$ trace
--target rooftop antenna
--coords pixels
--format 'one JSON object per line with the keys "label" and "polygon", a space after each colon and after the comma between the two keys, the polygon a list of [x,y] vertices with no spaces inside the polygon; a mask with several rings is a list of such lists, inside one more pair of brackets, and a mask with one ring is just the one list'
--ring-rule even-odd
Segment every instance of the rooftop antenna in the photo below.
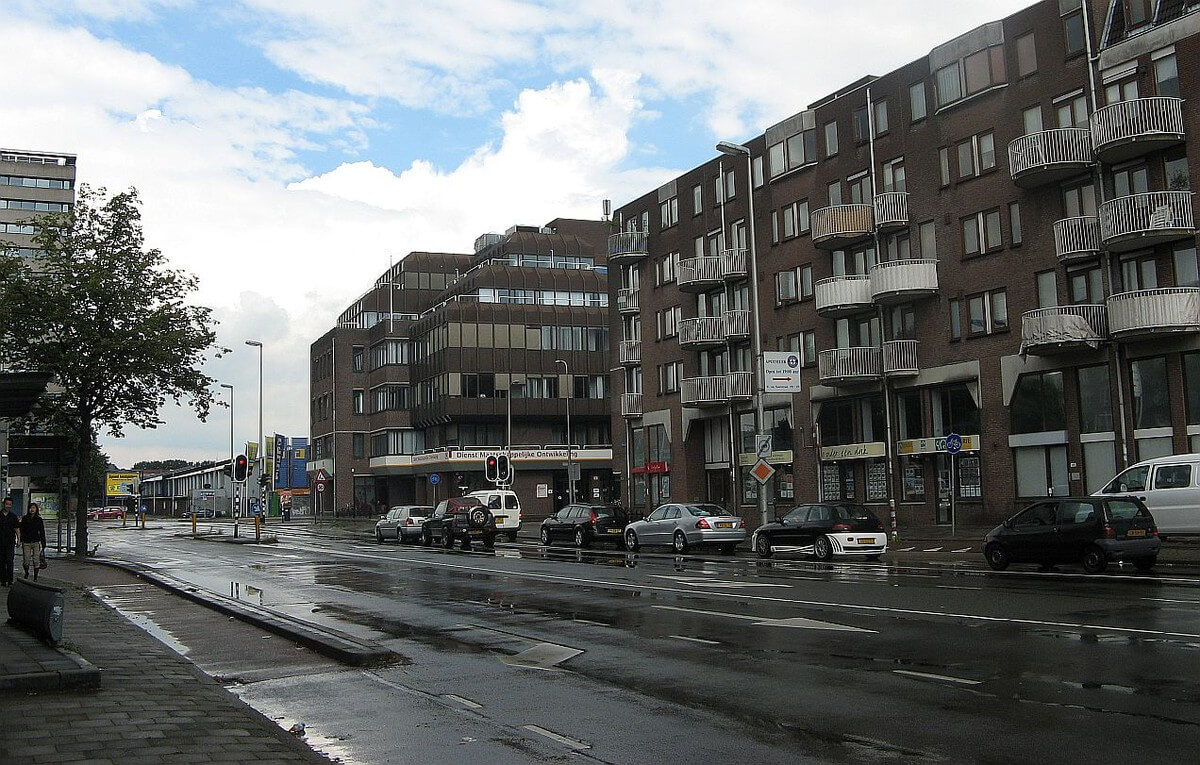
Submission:
{"label": "rooftop antenna", "polygon": [[603,214],[602,221],[608,221],[611,215],[612,209],[612,204],[610,199],[604,199],[602,203],[603,210]]}

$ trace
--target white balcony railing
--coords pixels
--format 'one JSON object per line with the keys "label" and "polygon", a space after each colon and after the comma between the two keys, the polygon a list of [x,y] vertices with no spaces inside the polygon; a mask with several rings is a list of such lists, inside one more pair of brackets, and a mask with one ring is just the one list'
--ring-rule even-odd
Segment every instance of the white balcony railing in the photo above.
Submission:
{"label": "white balcony railing", "polygon": [[727,280],[734,280],[747,277],[747,250],[744,248],[730,248],[722,251],[721,257],[722,265],[722,275]]}
{"label": "white balcony railing", "polygon": [[720,405],[728,401],[728,380],[726,375],[717,375],[715,376],[708,376],[684,378],[681,382],[680,394],[681,402],[684,406]]}
{"label": "white balcony railing", "polygon": [[909,221],[908,212],[908,192],[882,192],[874,196],[874,223],[882,229],[907,226]]}
{"label": "white balcony railing", "polygon": [[641,361],[641,340],[621,340],[619,347],[619,362],[623,365],[638,365]]}
{"label": "white balcony railing", "polygon": [[1108,247],[1120,251],[1191,235],[1195,232],[1192,205],[1192,191],[1156,191],[1119,197],[1104,203],[1099,211],[1101,237]]}
{"label": "white balcony railing", "polygon": [[634,231],[611,234],[608,239],[608,257],[615,261],[633,260],[644,258],[648,253],[648,236],[646,232]]}
{"label": "white balcony railing", "polygon": [[1111,161],[1110,153],[1119,153],[1121,158],[1136,156],[1139,151],[1130,152],[1128,144],[1145,143],[1148,151],[1183,140],[1185,135],[1181,99],[1168,97],[1149,97],[1114,103],[1096,110],[1091,119],[1091,132],[1094,151],[1107,161]]}
{"label": "white balcony railing", "polygon": [[880,348],[875,346],[859,346],[861,347],[838,348],[821,351],[818,355],[818,370],[820,381],[833,383],[871,380],[879,378],[881,374],[881,355]]}
{"label": "white balcony railing", "polygon": [[725,343],[725,330],[723,317],[703,317],[684,319],[680,322],[678,329],[678,343],[684,347],[700,345],[719,345]]}
{"label": "white balcony railing", "polygon": [[639,309],[639,289],[635,288],[618,288],[616,298],[618,313],[637,313]]}
{"label": "white balcony railing", "polygon": [[1024,186],[1035,185],[1039,182],[1051,182],[1062,176],[1064,172],[1070,173],[1087,167],[1094,163],[1090,131],[1084,128],[1062,128],[1027,134],[1011,141],[1008,147],[1010,170],[1013,180]]}
{"label": "white balcony railing", "polygon": [[680,289],[699,288],[718,285],[723,282],[722,258],[715,256],[705,256],[685,259],[678,262],[677,282]]}
{"label": "white balcony railing", "polygon": [[888,375],[917,375],[920,370],[918,365],[917,352],[918,340],[905,340],[884,341],[882,349],[883,374]]}
{"label": "white balcony railing", "polygon": [[1200,287],[1173,287],[1133,291],[1114,294],[1107,299],[1108,326],[1112,337],[1120,339],[1128,337],[1166,332],[1200,332]]}
{"label": "white balcony railing", "polygon": [[901,259],[879,263],[872,267],[869,274],[872,297],[877,301],[900,298],[905,299],[918,296],[935,294],[938,290],[937,260],[929,259]]}
{"label": "white balcony railing", "polygon": [[621,396],[621,412],[623,417],[638,417],[642,416],[643,410],[643,394],[639,393],[623,393]]}
{"label": "white balcony railing", "polygon": [[727,394],[730,399],[746,399],[752,397],[754,392],[753,379],[753,373],[748,371],[740,371],[736,372],[731,372],[726,375],[726,390]]}
{"label": "white balcony railing", "polygon": [[1100,252],[1101,244],[1099,218],[1091,216],[1080,216],[1055,221],[1053,227],[1056,255],[1061,262],[1069,262],[1074,260],[1094,257]]}
{"label": "white balcony railing", "polygon": [[815,307],[818,313],[831,313],[848,310],[858,310],[872,305],[872,284],[871,277],[867,275],[847,275],[824,278],[816,282],[814,286]]}
{"label": "white balcony railing", "polygon": [[750,311],[742,309],[732,309],[724,312],[725,334],[732,339],[738,339],[746,337],[750,335]]}
{"label": "white balcony railing", "polygon": [[1095,347],[1108,337],[1107,307],[1103,305],[1079,304],[1078,305],[1049,307],[1029,311],[1023,314],[1021,339],[1023,348],[1032,353],[1085,346]]}

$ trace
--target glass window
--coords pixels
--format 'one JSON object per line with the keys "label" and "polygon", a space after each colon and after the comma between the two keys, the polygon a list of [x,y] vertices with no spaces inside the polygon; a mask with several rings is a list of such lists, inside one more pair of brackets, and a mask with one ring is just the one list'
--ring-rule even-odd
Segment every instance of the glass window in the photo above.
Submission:
{"label": "glass window", "polygon": [[1017,38],[1016,43],[1018,70],[1018,76],[1023,77],[1027,76],[1037,71],[1037,63],[1035,39],[1034,33],[1031,32],[1027,34]]}
{"label": "glass window", "polygon": [[1187,399],[1186,405],[1187,424],[1200,424],[1200,353],[1189,353],[1182,356]]}
{"label": "glass window", "polygon": [[1065,430],[1065,409],[1063,391],[1063,376],[1061,371],[1022,375],[1017,383],[1010,406],[1010,427],[1012,433],[1028,433]]}
{"label": "glass window", "polygon": [[765,181],[764,178],[763,157],[760,155],[753,158],[752,163],[752,168],[753,184],[754,188],[759,188],[763,186]]}
{"label": "glass window", "polygon": [[923,119],[927,116],[925,94],[925,84],[923,81],[911,85],[909,91],[909,96],[911,121],[915,122]]}
{"label": "glass window", "polygon": [[1154,61],[1154,70],[1156,86],[1156,92],[1158,96],[1180,98],[1180,90],[1176,58],[1174,54],[1170,54]]}
{"label": "glass window", "polygon": [[1135,429],[1171,426],[1169,388],[1165,357],[1157,357],[1133,360],[1130,365],[1132,381],[1133,417]]}
{"label": "glass window", "polygon": [[825,153],[827,157],[831,157],[837,154],[839,150],[837,125],[836,121],[832,121],[825,124],[824,128],[825,142]]}
{"label": "glass window", "polygon": [[888,114],[886,101],[879,101],[874,104],[874,127],[875,135],[879,136],[888,132]]}
{"label": "glass window", "polygon": [[920,250],[920,257],[924,259],[937,260],[936,237],[935,226],[933,221],[928,221],[919,224]]}
{"label": "glass window", "polygon": [[1078,369],[1079,400],[1081,432],[1085,433],[1106,432],[1113,432],[1113,421],[1108,366],[1097,366]]}
{"label": "glass window", "polygon": [[787,170],[785,146],[783,142],[779,142],[769,147],[768,154],[771,173],[772,177],[779,175]]}
{"label": "glass window", "polygon": [[1042,111],[1040,105],[1023,110],[1023,120],[1024,134],[1027,135],[1043,131]]}
{"label": "glass window", "polygon": [[951,339],[956,340],[961,339],[962,335],[961,318],[959,299],[950,299],[948,304],[950,319],[950,327]]}
{"label": "glass window", "polygon": [[1179,464],[1177,465],[1162,465],[1154,472],[1154,489],[1160,489],[1185,488],[1191,486],[1191,464]]}
{"label": "glass window", "polygon": [[696,215],[701,213],[703,209],[702,206],[703,193],[701,184],[693,187],[693,214]]}
{"label": "glass window", "polygon": [[944,106],[959,100],[963,97],[960,79],[959,62],[955,62],[936,71],[935,79],[938,106]]}
{"label": "glass window", "polygon": [[1051,307],[1057,305],[1057,287],[1056,272],[1052,270],[1038,273],[1035,277],[1035,281],[1039,308]]}
{"label": "glass window", "polygon": [[1084,51],[1085,43],[1082,10],[1063,17],[1066,53],[1070,55]]}
{"label": "glass window", "polygon": [[1021,244],[1023,240],[1021,221],[1020,203],[1014,202],[1009,204],[1009,213],[1011,240],[1013,246]]}
{"label": "glass window", "polygon": [[949,148],[943,147],[939,149],[940,181],[942,186],[946,186],[950,184]]}
{"label": "glass window", "polygon": [[1173,254],[1175,287],[1195,287],[1200,286],[1200,272],[1198,268],[1197,253],[1194,244],[1187,244],[1176,247]]}
{"label": "glass window", "polygon": [[869,119],[866,106],[854,110],[853,114],[854,136],[856,140],[861,141],[866,140],[869,135],[868,123]]}

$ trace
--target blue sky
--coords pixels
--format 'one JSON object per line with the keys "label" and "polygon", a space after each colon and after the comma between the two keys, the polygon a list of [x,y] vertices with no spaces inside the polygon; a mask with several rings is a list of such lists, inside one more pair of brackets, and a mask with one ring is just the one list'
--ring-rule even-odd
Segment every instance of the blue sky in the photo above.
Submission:
{"label": "blue sky", "polygon": [[[238,389],[238,441],[250,439],[257,426],[257,351],[243,345],[248,337],[264,341],[264,429],[295,435],[308,432],[307,348],[392,260],[416,249],[467,251],[478,234],[563,217],[599,218],[603,198],[620,205],[713,156],[717,140],[743,141],[864,74],[883,74],[928,53],[930,47],[1030,4],[1024,0],[748,0],[735,4],[713,0],[613,0],[601,5],[558,0],[55,0],[0,1],[0,49],[23,65],[0,99],[0,147],[75,153],[81,182],[114,189],[136,186],[142,196],[146,241],[201,280],[197,299],[215,308],[220,343],[236,350],[207,371]],[[166,426],[101,443],[122,467],[142,458],[220,459],[228,450],[228,422],[222,409],[202,424],[187,410],[168,407]]]}

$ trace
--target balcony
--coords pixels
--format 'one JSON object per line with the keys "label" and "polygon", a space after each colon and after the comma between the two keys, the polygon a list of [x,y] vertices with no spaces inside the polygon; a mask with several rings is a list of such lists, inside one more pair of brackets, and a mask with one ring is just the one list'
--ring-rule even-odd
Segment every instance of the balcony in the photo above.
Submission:
{"label": "balcony", "polygon": [[626,366],[636,366],[641,364],[641,344],[640,340],[621,340],[619,346],[619,364]]}
{"label": "balcony", "polygon": [[726,375],[707,376],[684,378],[681,383],[680,395],[682,405],[686,407],[699,407],[720,406],[728,403],[728,380]]}
{"label": "balcony", "polygon": [[1061,263],[1068,263],[1095,258],[1100,254],[1101,244],[1099,218],[1088,216],[1063,219],[1055,222],[1053,228],[1056,256]]}
{"label": "balcony", "polygon": [[693,350],[720,346],[726,343],[724,322],[723,317],[704,317],[684,319],[680,322],[678,330],[678,341],[681,348]]}
{"label": "balcony", "polygon": [[881,231],[887,231],[906,228],[909,223],[907,192],[883,192],[874,196],[874,222]]}
{"label": "balcony", "polygon": [[1143,290],[1120,293],[1110,296],[1107,301],[1109,332],[1114,339],[1125,341],[1145,338],[1166,333],[1200,333],[1200,287],[1176,287]]}
{"label": "balcony", "polygon": [[677,282],[678,287],[682,292],[699,293],[722,285],[724,278],[722,265],[724,260],[718,256],[705,256],[683,259],[678,263]]}
{"label": "balcony", "polygon": [[639,393],[623,393],[621,396],[621,413],[624,418],[638,418],[642,416],[643,394]]}
{"label": "balcony", "polygon": [[1094,348],[1108,337],[1107,307],[1103,305],[1079,305],[1048,307],[1025,312],[1022,317],[1022,348],[1025,352],[1041,356],[1085,348]]}
{"label": "balcony", "polygon": [[747,250],[743,248],[730,248],[722,251],[721,257],[723,278],[728,281],[735,281],[746,278],[748,273],[747,266]]}
{"label": "balcony", "polygon": [[872,345],[864,347],[839,348],[822,351],[818,355],[818,367],[819,379],[823,384],[836,385],[878,381],[881,375],[881,349]]}
{"label": "balcony", "polygon": [[737,372],[731,372],[726,375],[726,391],[729,399],[734,400],[745,400],[751,398],[754,392],[753,379],[753,373],[746,371],[741,371]]}
{"label": "balcony", "polygon": [[1093,115],[1091,121],[1091,133],[1094,152],[1099,159],[1110,164],[1124,161],[1181,143],[1185,140],[1181,99],[1166,97],[1150,97],[1115,103],[1099,109]]}
{"label": "balcony", "polygon": [[1166,243],[1194,236],[1195,230],[1190,191],[1162,191],[1136,194],[1117,198],[1103,204],[1099,211],[1101,237],[1106,247],[1112,252],[1122,252]]}
{"label": "balcony", "polygon": [[893,340],[883,342],[882,355],[883,374],[887,376],[913,376],[919,373],[917,354],[918,340]]}
{"label": "balcony", "polygon": [[819,315],[836,318],[859,312],[872,306],[871,278],[866,275],[850,275],[824,278],[814,284],[815,307]]}
{"label": "balcony", "polygon": [[1061,128],[1024,135],[1010,142],[1008,148],[1010,170],[1013,182],[1020,187],[1028,189],[1057,182],[1087,170],[1094,162],[1090,131],[1084,128]]}
{"label": "balcony", "polygon": [[839,249],[867,238],[873,234],[873,207],[869,204],[851,204],[847,205],[837,205],[819,209],[812,212],[810,221],[813,244],[822,249]]}
{"label": "balcony", "polygon": [[731,341],[743,340],[749,338],[751,333],[750,323],[750,313],[748,310],[736,309],[725,311],[723,316],[724,320],[726,338]]}
{"label": "balcony", "polygon": [[648,253],[648,236],[646,232],[629,231],[610,235],[608,239],[608,261],[617,264],[626,264],[635,263],[647,257]]}
{"label": "balcony", "polygon": [[938,290],[937,261],[930,259],[902,259],[879,263],[870,269],[870,285],[873,301],[880,303],[899,302],[936,294]]}
{"label": "balcony", "polygon": [[637,314],[639,311],[639,290],[636,288],[618,288],[616,298],[617,309],[620,314]]}

